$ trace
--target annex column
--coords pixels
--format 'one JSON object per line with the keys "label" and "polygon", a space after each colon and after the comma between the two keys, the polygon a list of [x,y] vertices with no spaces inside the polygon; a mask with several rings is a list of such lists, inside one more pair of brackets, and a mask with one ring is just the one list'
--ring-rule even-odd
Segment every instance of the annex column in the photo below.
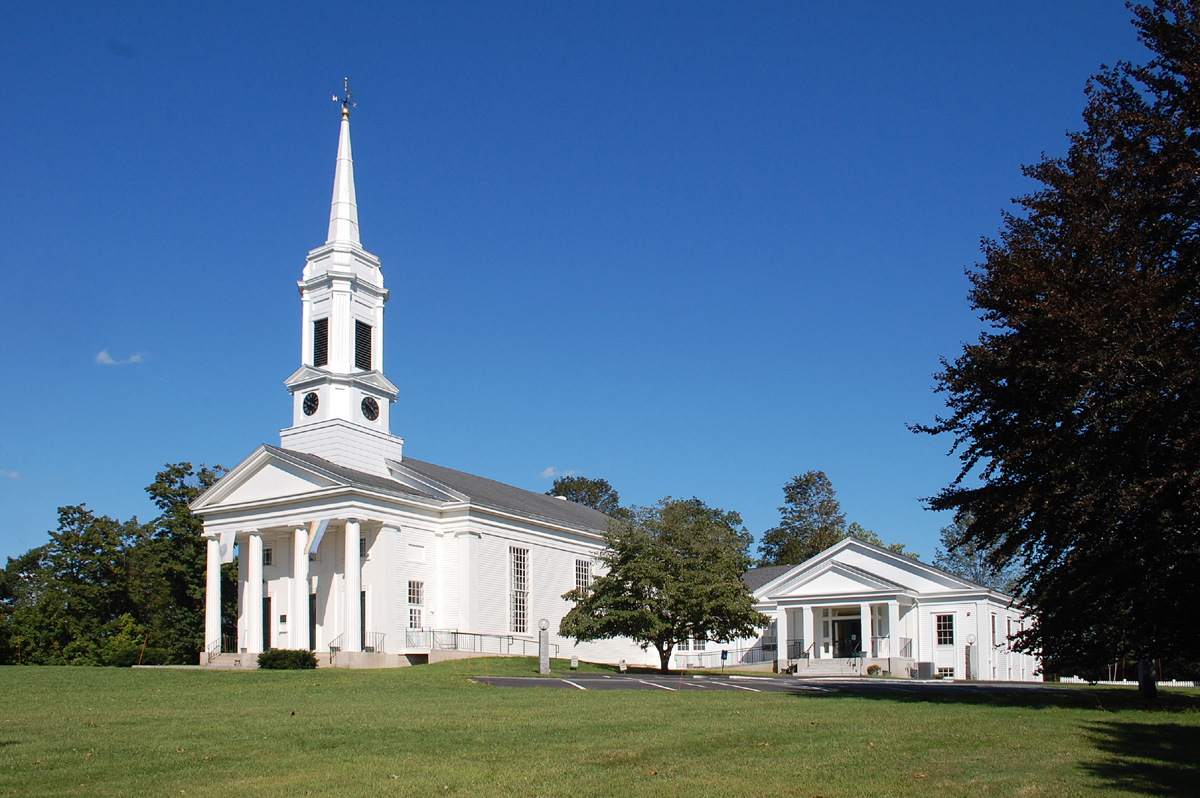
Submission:
{"label": "annex column", "polygon": [[776,612],[777,672],[782,674],[787,671],[788,663],[788,629],[786,609],[783,607],[779,607]]}

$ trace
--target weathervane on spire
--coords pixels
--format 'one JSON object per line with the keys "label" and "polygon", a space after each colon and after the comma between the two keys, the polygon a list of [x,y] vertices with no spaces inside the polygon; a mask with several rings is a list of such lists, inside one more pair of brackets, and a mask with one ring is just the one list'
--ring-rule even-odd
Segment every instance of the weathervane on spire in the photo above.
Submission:
{"label": "weathervane on spire", "polygon": [[340,102],[342,106],[342,113],[343,117],[349,117],[349,108],[356,107],[356,103],[353,100],[353,94],[348,89],[348,78],[344,77],[343,81],[344,95],[340,99],[337,95],[333,95],[332,100],[336,102]]}

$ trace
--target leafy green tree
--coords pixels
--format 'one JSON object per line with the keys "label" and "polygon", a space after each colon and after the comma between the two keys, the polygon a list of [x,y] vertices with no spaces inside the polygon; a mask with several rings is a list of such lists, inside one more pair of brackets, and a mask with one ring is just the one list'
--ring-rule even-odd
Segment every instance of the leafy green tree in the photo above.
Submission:
{"label": "leafy green tree", "polygon": [[847,525],[831,482],[823,471],[813,470],[792,478],[784,487],[785,504],[779,508],[781,515],[781,523],[762,535],[758,549],[761,556],[759,565],[799,564],[850,536],[914,558],[919,556],[906,550],[904,544],[885,544],[877,534],[854,522]]}
{"label": "leafy green tree", "polygon": [[552,488],[545,495],[562,497],[570,501],[588,506],[610,516],[617,514],[621,510],[618,492],[603,478],[589,478],[581,476],[563,476],[555,478]]}
{"label": "leafy green tree", "polygon": [[915,552],[907,551],[904,543],[886,543],[875,533],[871,530],[864,528],[856,522],[851,522],[846,530],[846,537],[852,537],[913,559],[919,559],[920,555]]}
{"label": "leafy green tree", "polygon": [[842,540],[846,535],[846,522],[830,480],[822,471],[813,470],[793,478],[783,487],[785,502],[779,509],[781,516],[780,524],[762,534],[759,549],[762,565],[801,563]]}
{"label": "leafy green tree", "polygon": [[1200,256],[1200,10],[1194,2],[1162,1],[1133,8],[1135,28],[1153,56],[1145,67],[1122,63],[1099,72],[1088,84],[1083,130],[1070,134],[1066,157],[1045,158],[1024,171],[1041,186],[1018,201],[1019,214],[1005,215],[999,241],[984,241],[982,262],[971,273],[970,301],[990,328],[936,376],[950,412],[919,431],[952,436],[962,464],[958,478],[929,502],[933,509],[972,513],[963,539],[1003,560],[1019,557],[1025,564],[1018,595],[1037,613],[1021,644],[1060,669],[1140,658],[1142,695],[1153,696],[1157,659],[1200,660],[1200,639],[1192,629],[1195,597],[1200,593]]}
{"label": "leafy green tree", "polygon": [[721,642],[750,635],[770,623],[768,618],[754,609],[754,599],[740,578],[752,563],[748,555],[751,538],[737,513],[709,507],[698,499],[678,500],[667,497],[652,507],[634,507],[623,517],[611,519],[601,560],[605,571],[588,589],[571,591],[563,597],[576,603],[560,623],[559,634],[580,641],[627,637],[646,647],[654,646],[659,655],[661,672],[667,673],[670,656],[681,639],[703,639]]}
{"label": "leafy green tree", "polygon": [[936,552],[933,564],[948,572],[979,584],[1002,592],[1011,593],[1018,589],[1021,573],[1020,564],[1010,561],[996,561],[995,552],[980,548],[970,535],[970,528],[973,518],[968,510],[956,513],[953,522],[942,528],[940,534],[940,544]]}
{"label": "leafy green tree", "polygon": [[[206,577],[206,543],[202,536],[203,524],[190,512],[189,505],[224,475],[225,469],[219,466],[194,469],[189,461],[167,465],[146,489],[161,513],[151,524],[146,535],[138,540],[133,557],[139,578],[132,587],[141,620],[147,624],[154,646],[169,650],[172,662],[194,663],[204,646],[204,596]],[[235,584],[221,586],[223,599],[236,599]],[[223,606],[223,618],[235,617],[236,609],[230,612]]]}

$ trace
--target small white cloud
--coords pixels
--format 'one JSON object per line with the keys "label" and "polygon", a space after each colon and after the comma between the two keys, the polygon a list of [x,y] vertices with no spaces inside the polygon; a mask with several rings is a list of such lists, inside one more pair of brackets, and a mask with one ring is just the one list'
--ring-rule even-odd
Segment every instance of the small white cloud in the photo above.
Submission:
{"label": "small white cloud", "polygon": [[143,362],[144,358],[144,353],[138,352],[126,359],[122,360],[114,359],[110,354],[106,348],[95,356],[95,363],[105,365],[121,365],[139,363]]}
{"label": "small white cloud", "polygon": [[539,476],[543,479],[550,479],[556,477],[561,477],[577,475],[577,474],[581,473],[575,470],[567,470],[559,471],[555,466],[550,466],[542,471]]}
{"label": "small white cloud", "polygon": [[0,469],[0,477],[4,477],[18,480],[21,478],[19,472]]}

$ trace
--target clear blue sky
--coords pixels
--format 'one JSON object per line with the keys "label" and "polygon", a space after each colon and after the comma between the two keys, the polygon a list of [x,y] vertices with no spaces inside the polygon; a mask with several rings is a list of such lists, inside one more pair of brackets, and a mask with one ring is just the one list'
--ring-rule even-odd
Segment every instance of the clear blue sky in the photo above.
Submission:
{"label": "clear blue sky", "polygon": [[306,252],[325,241],[339,114],[330,97],[348,75],[358,103],[352,124],[362,243],[382,260],[389,288],[384,370],[402,391],[391,422],[408,455],[544,492],[549,468],[609,479],[628,504],[689,495],[740,513],[756,536],[777,521],[783,483],[810,468],[829,474],[848,517],[931,558],[944,518],[920,505],[957,473],[946,441],[912,435],[905,424],[930,421],[942,406],[930,375],[981,327],[967,305],[964,269],[977,260],[980,236],[995,234],[1009,199],[1030,189],[1019,166],[1065,150],[1065,131],[1079,127],[1085,81],[1104,62],[1145,59],[1121,0],[997,3],[329,3],[249,4],[18,3],[6,6],[0,64],[7,86],[0,167],[5,178],[0,303],[7,333],[0,355],[0,557],[44,543],[59,505],[80,503],[118,518],[155,515],[143,489],[168,461],[234,465],[291,421],[284,380],[299,364],[299,278]]}

